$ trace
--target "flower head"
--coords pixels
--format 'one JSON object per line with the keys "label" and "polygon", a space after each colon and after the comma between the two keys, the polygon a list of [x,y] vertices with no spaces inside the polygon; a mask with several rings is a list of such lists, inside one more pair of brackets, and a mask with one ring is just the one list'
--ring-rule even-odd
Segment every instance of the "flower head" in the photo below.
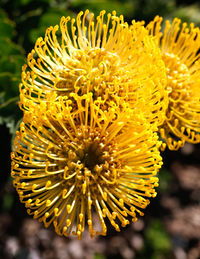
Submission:
{"label": "flower head", "polygon": [[105,111],[110,101],[115,101],[116,96],[130,103],[133,108],[137,108],[144,111],[145,116],[150,123],[160,124],[163,123],[165,111],[167,107],[167,96],[165,88],[166,76],[164,64],[161,58],[160,51],[155,45],[154,41],[149,36],[142,22],[135,22],[134,20],[130,26],[125,22],[121,14],[118,18],[115,12],[106,14],[102,10],[95,20],[93,14],[86,10],[84,13],[80,12],[75,20],[68,17],[61,17],[60,26],[49,27],[46,31],[44,39],[41,36],[36,42],[35,47],[28,56],[27,63],[29,64],[23,66],[22,77],[22,82],[20,85],[20,105],[23,110],[29,110],[30,106],[48,101],[56,101],[60,96],[69,97],[70,93],[74,92],[81,96],[90,92],[93,93],[93,100],[99,98],[106,100]]}
{"label": "flower head", "polygon": [[175,18],[171,24],[168,19],[165,24],[164,33],[161,32],[161,28],[162,18],[157,16],[156,16],[154,20],[147,25],[147,28],[150,34],[154,36],[155,41],[161,50],[162,58],[167,69],[167,84],[166,88],[168,92],[169,100],[169,104],[167,109],[165,122],[160,127],[160,134],[166,143],[162,146],[164,150],[166,144],[169,148],[169,149],[176,150],[183,146],[186,141],[193,143],[200,143],[200,93],[199,89],[200,83],[200,69],[199,56],[200,58],[199,48],[200,32],[199,28],[195,28],[193,23],[188,27],[186,23],[181,24],[181,19]]}
{"label": "flower head", "polygon": [[[98,100],[94,101],[92,94],[80,96],[74,93],[71,98],[53,103],[47,109],[45,105],[34,106],[25,114],[19,130],[16,135],[14,146],[14,150],[11,155],[12,161],[12,177],[14,177],[14,184],[22,201],[25,205],[29,214],[43,222],[47,228],[52,222],[58,234],[68,236],[72,233],[80,238],[87,224],[92,237],[99,234],[105,235],[107,230],[105,219],[107,217],[113,227],[119,232],[121,226],[126,226],[131,218],[133,222],[137,220],[137,214],[143,215],[142,210],[150,203],[148,198],[156,196],[154,188],[159,184],[156,175],[162,163],[159,153],[159,142],[149,123],[139,113],[135,113],[127,106],[121,111],[115,103],[105,111],[100,108],[104,106],[104,101]],[[94,224],[94,210],[98,217],[100,229]],[[71,105],[72,99],[79,109],[73,110]]]}

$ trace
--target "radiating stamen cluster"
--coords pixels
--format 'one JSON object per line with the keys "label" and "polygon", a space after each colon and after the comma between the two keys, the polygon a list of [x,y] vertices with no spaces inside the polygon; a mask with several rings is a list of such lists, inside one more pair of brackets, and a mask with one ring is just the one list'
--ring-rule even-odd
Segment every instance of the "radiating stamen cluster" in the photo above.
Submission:
{"label": "radiating stamen cluster", "polygon": [[[168,92],[174,80],[166,88],[166,69],[164,63],[171,58],[173,63],[177,57],[167,53],[162,55],[154,39],[144,27],[144,23],[132,21],[131,25],[125,23],[122,15],[117,17],[115,11],[106,15],[104,10],[96,18],[87,10],[79,13],[76,19],[61,17],[60,26],[49,27],[46,31],[45,37],[37,40],[34,48],[28,56],[27,63],[22,69],[22,82],[20,86],[20,107],[24,113],[23,121],[16,135],[12,155],[12,176],[21,201],[25,203],[28,213],[42,222],[47,227],[52,224],[59,235],[75,235],[80,239],[85,228],[89,229],[91,237],[98,235],[106,235],[108,221],[118,231],[132,220],[137,221],[137,214],[143,215],[142,211],[149,203],[149,198],[156,196],[155,188],[158,184],[157,173],[163,163],[159,151],[161,145],[156,132],[160,126],[166,124],[166,110],[168,106]],[[176,79],[180,86],[178,91],[183,95],[181,79],[191,76],[191,72],[178,60],[176,64],[183,74],[178,73]],[[171,91],[169,98],[175,110],[175,101],[176,95],[175,91]],[[172,67],[168,67],[168,82],[170,76],[174,71]],[[167,116],[169,122],[172,115],[168,108]]]}
{"label": "radiating stamen cluster", "polygon": [[[28,65],[23,66],[22,79],[22,84],[20,84],[20,105],[23,110],[29,110],[30,105],[46,102],[48,98],[52,101],[58,100],[59,96],[69,96],[71,92],[76,92],[80,96],[92,91],[94,99],[100,97],[108,102],[115,101],[115,96],[121,97],[121,101],[128,101],[134,109],[143,110],[145,116],[150,123],[161,124],[164,120],[164,113],[167,107],[167,93],[164,87],[166,83],[166,76],[164,64],[161,57],[159,48],[156,48],[154,42],[149,36],[142,23],[133,21],[130,26],[124,21],[123,16],[117,17],[115,12],[106,16],[103,10],[95,21],[92,13],[90,15],[88,9],[85,13],[81,12],[78,14],[77,18],[70,21],[70,17],[62,17],[60,23],[60,31],[58,25],[48,28],[44,38],[39,38],[35,44],[35,48],[28,56]],[[106,105],[103,109],[108,109]],[[60,32],[61,37],[57,36]]]}
{"label": "radiating stamen cluster", "polygon": [[186,23],[181,24],[181,20],[176,18],[173,21],[171,25],[167,19],[163,35],[162,36],[161,29],[162,18],[157,16],[147,27],[150,34],[154,36],[155,41],[161,50],[163,60],[167,70],[167,84],[166,88],[169,96],[169,104],[167,109],[165,122],[163,124],[160,128],[160,134],[166,143],[163,146],[163,150],[166,144],[172,150],[176,150],[183,146],[186,141],[192,143],[200,143],[200,93],[199,89],[200,79],[199,47],[200,33],[199,28],[195,28],[194,24],[190,24],[190,28],[188,28]]}
{"label": "radiating stamen cluster", "polygon": [[[53,222],[57,234],[68,236],[72,233],[80,238],[86,226],[88,224],[91,237],[98,234],[105,235],[107,231],[105,217],[118,232],[121,226],[127,226],[131,217],[133,222],[137,220],[137,214],[144,215],[140,210],[146,207],[149,203],[148,197],[155,197],[156,193],[154,189],[158,184],[157,172],[162,164],[158,149],[160,144],[156,133],[152,132],[150,124],[144,119],[142,114],[134,113],[132,109],[125,107],[121,112],[115,104],[106,111],[101,110],[102,101],[94,102],[91,94],[83,97],[74,94],[74,100],[77,104],[78,110],[72,112],[71,100],[67,100],[53,103],[48,109],[44,105],[31,107],[29,112],[25,112],[23,121],[15,139],[12,155],[12,177],[14,177],[14,184],[19,194],[21,202],[25,203],[28,213],[43,222],[47,228]],[[97,213],[101,229],[94,224],[94,210]]]}

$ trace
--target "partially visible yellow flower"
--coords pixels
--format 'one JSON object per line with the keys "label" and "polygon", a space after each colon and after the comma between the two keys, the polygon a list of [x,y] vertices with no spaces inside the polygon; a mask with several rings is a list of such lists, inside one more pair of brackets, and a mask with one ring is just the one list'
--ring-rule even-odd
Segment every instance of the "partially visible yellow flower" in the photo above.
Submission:
{"label": "partially visible yellow flower", "polygon": [[[104,100],[111,101],[115,101],[115,97],[117,96],[131,104],[133,108],[144,111],[145,116],[150,123],[161,124],[165,117],[165,111],[167,107],[167,94],[165,89],[166,79],[165,67],[160,55],[160,51],[145,29],[142,22],[136,22],[133,20],[130,26],[125,22],[122,15],[116,17],[116,12],[106,14],[102,10],[95,20],[93,14],[87,10],[78,14],[76,19],[61,17],[60,26],[49,27],[46,31],[44,39],[41,36],[36,42],[35,47],[28,56],[28,65],[23,65],[22,78],[22,82],[20,85],[20,105],[23,110],[29,110],[31,105],[35,104],[39,104],[48,100],[55,101],[60,96],[69,96],[70,92],[75,92],[80,96],[92,92],[94,100],[100,97]],[[104,108],[107,109],[107,102]]]}
{"label": "partially visible yellow flower", "polygon": [[[100,108],[104,106],[104,101],[98,100],[94,101],[91,93],[81,96],[71,93],[71,98],[53,103],[47,108],[43,105],[30,107],[29,112],[25,112],[20,128],[16,135],[12,155],[12,177],[14,177],[14,184],[22,201],[25,205],[29,214],[43,222],[47,228],[52,222],[58,234],[68,236],[72,234],[80,238],[87,224],[91,237],[98,235],[106,235],[107,229],[105,218],[107,217],[111,224],[119,232],[120,226],[125,227],[131,218],[133,222],[137,220],[137,214],[143,215],[142,211],[149,203],[149,198],[156,196],[155,188],[158,184],[157,173],[162,164],[159,152],[159,143],[157,134],[153,132],[149,123],[138,113],[134,113],[132,108],[124,107],[122,111],[114,103],[105,112]],[[100,228],[95,223],[94,210],[97,214]],[[71,101],[77,104],[77,110],[72,110]]]}
{"label": "partially visible yellow flower", "polygon": [[195,28],[193,23],[191,23],[189,28],[186,23],[181,24],[181,19],[175,18],[171,24],[168,19],[165,24],[164,33],[160,32],[162,31],[161,25],[162,21],[161,17],[156,16],[154,20],[147,25],[147,27],[149,34],[154,36],[155,41],[161,50],[162,58],[167,69],[167,89],[169,97],[169,104],[167,109],[165,122],[163,124],[160,128],[160,134],[166,143],[163,146],[163,150],[166,145],[172,150],[176,150],[183,146],[186,141],[192,143],[200,143],[200,64],[199,59],[200,55],[199,51],[200,45],[200,32],[199,28]]}

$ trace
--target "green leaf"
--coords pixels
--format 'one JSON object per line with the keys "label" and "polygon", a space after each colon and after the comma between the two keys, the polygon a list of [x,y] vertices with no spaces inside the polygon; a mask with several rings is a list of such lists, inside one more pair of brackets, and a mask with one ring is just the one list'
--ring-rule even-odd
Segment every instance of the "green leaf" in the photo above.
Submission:
{"label": "green leaf", "polygon": [[4,103],[5,99],[5,91],[3,92],[4,91],[0,92],[0,105],[2,105]]}
{"label": "green leaf", "polygon": [[3,56],[0,60],[0,73],[5,72],[9,72],[14,74],[20,77],[21,73],[21,70],[22,66],[25,62],[25,60],[23,56],[21,55],[11,55],[9,56]]}
{"label": "green leaf", "polygon": [[104,0],[97,1],[93,0],[86,1],[82,0],[74,0],[71,4],[72,9],[77,8],[78,10],[79,11],[88,9],[96,15],[98,15],[101,10],[105,8],[106,12],[112,12],[114,9],[117,13],[117,15],[123,14],[125,16],[132,16],[132,20],[134,17],[133,18],[137,5],[138,7],[138,0],[129,1],[125,1],[121,2],[120,1]]}
{"label": "green leaf", "polygon": [[152,249],[152,250],[157,251],[167,252],[168,251],[171,249],[171,243],[170,238],[163,225],[160,220],[154,220],[148,227],[145,232],[145,237],[148,244]]}
{"label": "green leaf", "polygon": [[43,14],[41,17],[39,24],[41,26],[47,26],[45,27],[53,26],[60,23],[60,20],[62,16],[66,16],[64,17],[71,16],[71,17],[75,16],[74,13],[68,10],[52,9],[50,9],[50,10]]}
{"label": "green leaf", "polygon": [[29,36],[30,41],[34,44],[39,37],[44,37],[45,33],[45,32],[47,28],[46,26],[40,26],[40,27],[33,29],[30,31]]}
{"label": "green leaf", "polygon": [[168,189],[171,182],[173,178],[171,173],[167,170],[163,168],[161,168],[158,174],[159,180],[159,188],[158,186],[159,191],[164,192],[166,192]]}
{"label": "green leaf", "polygon": [[12,73],[7,72],[3,72],[1,73],[0,74],[0,89],[1,93],[2,91],[6,93],[6,100],[9,100],[7,99],[12,98],[19,95],[19,90],[18,86],[20,81],[20,79],[19,77],[15,77]]}
{"label": "green leaf", "polygon": [[4,19],[8,17],[7,16],[6,12],[2,9],[0,9],[0,19]]}
{"label": "green leaf", "polygon": [[40,37],[44,37],[46,30],[49,26],[55,26],[55,25],[60,23],[60,20],[62,16],[71,16],[71,17],[75,16],[74,13],[68,10],[52,9],[51,9],[41,16],[38,27],[33,29],[29,32],[29,38],[32,43],[35,43],[36,39]]}
{"label": "green leaf", "polygon": [[6,18],[4,18],[0,17],[0,38],[12,38],[14,34],[14,23],[11,22],[11,21]]}
{"label": "green leaf", "polygon": [[186,6],[182,6],[178,8],[172,13],[171,12],[170,17],[174,18],[175,17],[181,18],[180,19],[184,22],[190,23],[192,22],[199,26],[200,22],[200,6],[197,4],[193,4],[195,5]]}
{"label": "green leaf", "polygon": [[11,55],[23,55],[24,52],[22,47],[16,44],[9,39],[7,38],[0,38],[0,59],[2,56]]}
{"label": "green leaf", "polygon": [[14,198],[12,194],[8,193],[6,193],[3,197],[3,205],[2,203],[3,210],[9,211],[12,207],[14,200]]}
{"label": "green leaf", "polygon": [[94,255],[94,259],[106,259],[106,258],[103,254],[97,253]]}

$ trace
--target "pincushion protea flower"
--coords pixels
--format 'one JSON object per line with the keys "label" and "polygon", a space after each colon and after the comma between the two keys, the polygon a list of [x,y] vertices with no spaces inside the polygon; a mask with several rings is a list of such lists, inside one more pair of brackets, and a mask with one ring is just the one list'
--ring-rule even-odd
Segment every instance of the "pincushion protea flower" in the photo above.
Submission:
{"label": "pincushion protea flower", "polygon": [[[110,106],[107,111],[101,111],[104,103],[100,98],[94,102],[92,93],[81,96],[71,93],[71,98],[77,105],[78,109],[73,112],[70,99],[63,98],[47,107],[43,104],[30,108],[29,112],[25,112],[23,120],[14,142],[14,150],[11,155],[12,161],[12,175],[14,179],[14,184],[19,194],[21,202],[25,203],[29,214],[43,222],[47,228],[53,222],[56,232],[60,235],[68,236],[72,233],[80,238],[87,224],[91,236],[106,234],[107,228],[104,218],[107,217],[113,227],[118,231],[120,230],[119,223],[123,227],[127,225],[131,216],[133,222],[137,220],[137,213],[144,215],[141,211],[150,203],[148,198],[156,196],[154,188],[159,184],[156,175],[162,163],[159,153],[159,142],[149,123],[138,113],[136,114],[124,104],[124,108],[121,112],[117,105]],[[97,213],[101,229],[95,229],[94,220],[94,210]]]}
{"label": "pincushion protea flower", "polygon": [[183,146],[186,141],[192,143],[200,143],[200,65],[199,61],[200,55],[199,51],[200,33],[199,28],[195,28],[194,24],[190,24],[190,29],[185,22],[181,26],[181,19],[175,18],[171,24],[168,19],[165,24],[164,33],[161,32],[161,28],[162,18],[157,16],[156,16],[154,20],[148,24],[147,28],[150,34],[154,36],[155,41],[161,50],[162,58],[167,69],[167,89],[169,97],[169,103],[164,124],[160,128],[160,134],[166,143],[162,148],[164,149],[166,145],[172,150],[176,150]]}
{"label": "pincushion protea flower", "polygon": [[69,96],[70,92],[74,92],[81,96],[92,91],[94,99],[100,97],[109,101],[113,101],[115,96],[119,96],[123,100],[129,101],[133,108],[137,108],[143,110],[147,119],[152,123],[160,124],[163,123],[165,111],[167,107],[167,94],[165,89],[166,79],[165,67],[161,57],[159,48],[157,48],[141,22],[132,21],[130,26],[125,22],[122,15],[117,18],[115,10],[112,14],[105,15],[105,11],[101,11],[94,21],[94,15],[87,10],[84,13],[80,12],[76,19],[61,17],[60,26],[49,27],[46,31],[44,39],[39,37],[36,42],[35,47],[28,56],[28,66],[24,64],[22,75],[22,82],[20,85],[20,94],[21,100],[20,105],[23,110],[29,110],[31,105],[47,101],[47,99],[54,101],[61,96]]}

